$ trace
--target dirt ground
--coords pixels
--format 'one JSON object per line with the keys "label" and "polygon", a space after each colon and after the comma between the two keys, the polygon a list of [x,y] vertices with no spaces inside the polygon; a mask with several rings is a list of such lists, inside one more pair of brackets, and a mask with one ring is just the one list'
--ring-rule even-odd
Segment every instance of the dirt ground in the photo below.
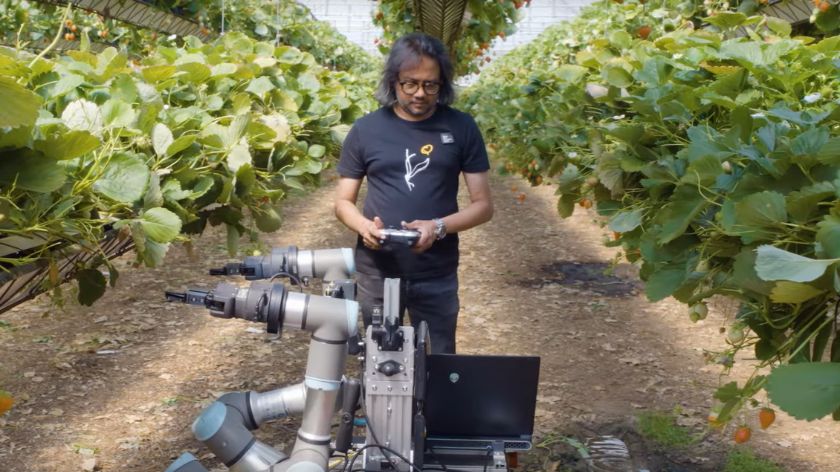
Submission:
{"label": "dirt ground", "polygon": [[[595,221],[594,213],[581,210],[565,221],[556,215],[554,187],[531,187],[515,177],[492,176],[496,212],[492,222],[462,234],[461,303],[458,338],[460,352],[540,355],[541,365],[534,450],[522,457],[529,470],[586,470],[568,439],[584,442],[600,435],[612,434],[627,442],[636,470],[665,471],[719,471],[729,448],[732,427],[722,434],[704,428],[716,385],[749,375],[748,360],[740,359],[732,375],[720,379],[718,366],[704,364],[703,350],[722,348],[725,337],[718,331],[734,308],[720,305],[704,322],[690,323],[685,308],[672,300],[653,304],[645,300],[631,266],[619,263],[613,276],[603,274],[618,250],[604,247],[605,232]],[[163,290],[213,286],[218,280],[207,275],[207,268],[228,262],[222,231],[210,231],[192,244],[192,250],[174,246],[163,269],[131,269],[131,255],[117,261],[122,273],[118,284],[90,309],[69,302],[58,309],[44,296],[0,315],[0,387],[12,393],[19,402],[0,421],[0,472],[163,471],[181,452],[191,451],[209,467],[224,470],[192,436],[190,426],[197,414],[223,392],[252,389],[262,391],[301,381],[308,343],[303,333],[286,332],[280,340],[265,334],[262,326],[243,321],[214,319],[201,309],[166,303]],[[757,429],[754,410],[744,417],[756,430],[747,446],[794,472],[838,470],[840,459],[840,426],[828,420],[804,423],[780,414],[775,425],[764,432]],[[281,231],[264,239],[265,247],[294,244],[303,249],[347,247],[355,240],[331,215],[332,182],[306,197],[294,197],[284,208],[285,222]],[[678,412],[678,422],[701,438],[688,448],[665,450],[637,433],[638,414],[652,411]],[[291,419],[263,426],[259,438],[279,448],[290,446],[297,423]]]}

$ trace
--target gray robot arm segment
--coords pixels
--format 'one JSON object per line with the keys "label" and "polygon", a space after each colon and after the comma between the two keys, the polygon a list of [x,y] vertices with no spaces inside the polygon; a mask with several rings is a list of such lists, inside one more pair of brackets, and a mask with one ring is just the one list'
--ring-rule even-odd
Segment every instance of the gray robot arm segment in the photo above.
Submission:
{"label": "gray robot arm segment", "polygon": [[286,458],[286,456],[257,440],[247,428],[247,421],[237,409],[221,402],[216,401],[204,410],[192,425],[193,432],[197,439],[206,444],[211,451],[228,467],[235,472],[252,472],[263,471]]}

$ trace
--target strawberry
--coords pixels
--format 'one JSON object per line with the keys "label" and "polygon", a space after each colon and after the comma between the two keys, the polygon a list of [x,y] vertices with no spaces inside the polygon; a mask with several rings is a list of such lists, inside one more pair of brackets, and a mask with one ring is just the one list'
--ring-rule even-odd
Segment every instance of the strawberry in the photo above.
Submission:
{"label": "strawberry", "polygon": [[735,443],[739,444],[747,442],[751,437],[751,429],[746,426],[740,426],[735,432],[733,436]]}
{"label": "strawberry", "polygon": [[772,408],[764,407],[759,412],[759,422],[762,429],[766,429],[767,428],[774,423],[775,419],[775,412]]}

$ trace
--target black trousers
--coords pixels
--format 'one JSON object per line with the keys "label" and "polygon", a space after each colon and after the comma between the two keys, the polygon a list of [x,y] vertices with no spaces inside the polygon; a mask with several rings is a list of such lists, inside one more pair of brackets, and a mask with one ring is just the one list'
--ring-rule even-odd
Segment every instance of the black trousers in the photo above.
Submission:
{"label": "black trousers", "polygon": [[[436,353],[456,353],[455,337],[458,313],[460,307],[458,295],[458,282],[457,271],[444,276],[414,280],[401,278],[400,289],[400,323],[402,324],[405,312],[408,312],[410,323],[416,330],[420,322],[425,320],[428,325],[431,343],[431,352]],[[383,304],[384,278],[380,276],[357,273],[357,300],[361,307],[365,328],[371,324],[372,310],[373,306]]]}

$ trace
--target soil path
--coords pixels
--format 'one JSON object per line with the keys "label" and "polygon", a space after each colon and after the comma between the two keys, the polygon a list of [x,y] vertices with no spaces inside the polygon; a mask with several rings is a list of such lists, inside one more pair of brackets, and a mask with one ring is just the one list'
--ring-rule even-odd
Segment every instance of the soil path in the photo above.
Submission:
{"label": "soil path", "polygon": [[[584,470],[573,449],[558,448],[565,436],[583,441],[600,434],[616,434],[627,442],[638,467],[656,471],[721,471],[731,431],[724,436],[704,429],[712,391],[719,381],[719,368],[703,363],[703,349],[721,349],[725,340],[719,329],[734,307],[720,306],[703,322],[691,324],[682,306],[672,301],[647,303],[630,266],[618,263],[615,275],[603,274],[618,251],[602,245],[607,235],[594,221],[594,213],[579,210],[574,217],[562,221],[556,214],[552,186],[531,188],[517,178],[492,176],[496,215],[490,223],[462,234],[461,311],[458,336],[461,353],[537,354],[543,357],[535,428],[540,446],[525,459],[531,470]],[[194,243],[190,254],[182,247],[174,247],[162,269],[132,269],[130,255],[117,261],[122,273],[118,284],[90,309],[68,301],[63,309],[55,308],[45,296],[0,315],[0,386],[18,397],[14,409],[0,419],[0,472],[161,471],[183,451],[194,452],[207,466],[219,468],[211,454],[191,437],[190,424],[199,411],[225,391],[253,389],[263,391],[301,380],[308,343],[304,334],[288,332],[279,340],[263,334],[261,326],[241,321],[213,319],[203,310],[163,302],[163,290],[213,286],[219,280],[206,276],[207,268],[228,262],[222,231],[210,231]],[[838,426],[830,421],[796,422],[781,413],[774,428],[754,433],[750,446],[759,454],[773,459],[791,471],[832,471],[840,461]],[[354,239],[332,216],[331,183],[313,193],[287,202],[283,230],[265,239],[265,246],[293,245],[306,249],[352,246]],[[678,408],[678,421],[701,438],[687,449],[664,451],[636,433],[637,416],[644,411],[673,411]],[[277,447],[289,446],[297,422],[287,420],[262,427],[259,438]],[[741,378],[749,372],[743,359],[723,382]],[[755,427],[754,411],[744,418]]]}

